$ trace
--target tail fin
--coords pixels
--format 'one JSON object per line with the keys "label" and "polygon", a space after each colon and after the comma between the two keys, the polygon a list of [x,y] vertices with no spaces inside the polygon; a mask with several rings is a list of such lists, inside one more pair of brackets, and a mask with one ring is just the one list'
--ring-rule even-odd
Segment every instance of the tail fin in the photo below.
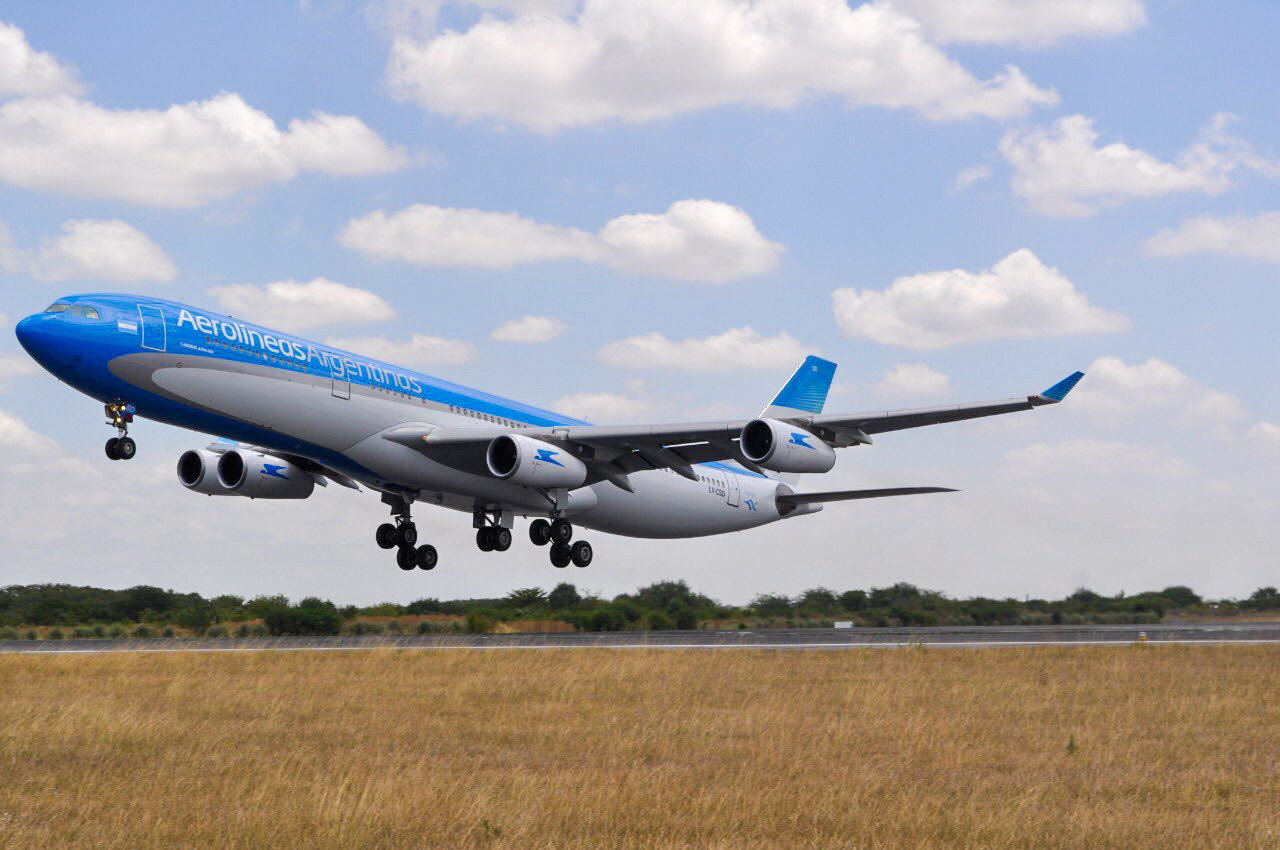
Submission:
{"label": "tail fin", "polygon": [[[789,419],[806,414],[817,414],[822,412],[837,366],[834,362],[810,354],[760,414],[761,418]],[[777,476],[783,483],[794,484],[799,480],[799,474],[787,473]]]}

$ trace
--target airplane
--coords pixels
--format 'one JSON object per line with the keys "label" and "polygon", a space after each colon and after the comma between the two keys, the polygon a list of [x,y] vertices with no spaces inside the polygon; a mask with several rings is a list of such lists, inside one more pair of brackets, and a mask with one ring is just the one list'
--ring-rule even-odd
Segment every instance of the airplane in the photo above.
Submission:
{"label": "airplane", "polygon": [[594,557],[589,541],[574,538],[574,526],[631,537],[684,538],[735,532],[817,512],[829,502],[954,491],[944,487],[907,487],[797,493],[799,474],[830,472],[838,449],[868,445],[880,433],[1027,410],[1061,402],[1084,375],[1078,371],[1040,393],[993,402],[861,413],[822,413],[837,364],[809,355],[756,419],[689,423],[597,426],[239,319],[167,300],[119,294],[84,294],[61,298],[15,325],[20,344],[42,367],[73,388],[101,402],[116,433],[104,446],[108,459],[130,460],[138,450],[127,430],[135,415],[217,437],[214,444],[182,453],[176,465],[180,484],[199,494],[265,499],[303,499],[329,483],[377,492],[395,520],[375,529],[378,546],[395,552],[399,568],[431,570],[439,563],[436,547],[419,541],[411,510],[418,502],[470,513],[481,551],[509,550],[516,517],[529,518],[530,542],[548,546],[552,565],[587,567]]}

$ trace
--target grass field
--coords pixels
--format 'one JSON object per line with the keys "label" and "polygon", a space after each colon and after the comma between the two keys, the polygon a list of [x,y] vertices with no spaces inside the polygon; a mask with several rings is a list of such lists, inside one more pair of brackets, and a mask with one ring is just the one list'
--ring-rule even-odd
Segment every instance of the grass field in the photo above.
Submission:
{"label": "grass field", "polygon": [[0,655],[0,847],[722,847],[1275,847],[1280,844],[1280,652],[1271,647],[1132,646],[1099,648],[802,652],[702,651],[400,651],[60,656]]}

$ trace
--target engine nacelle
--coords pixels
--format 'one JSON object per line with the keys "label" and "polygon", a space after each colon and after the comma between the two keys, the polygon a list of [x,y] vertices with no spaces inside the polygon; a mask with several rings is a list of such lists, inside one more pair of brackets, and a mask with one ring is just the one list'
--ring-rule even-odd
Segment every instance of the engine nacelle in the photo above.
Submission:
{"label": "engine nacelle", "polygon": [[513,434],[500,436],[491,441],[486,452],[486,461],[489,470],[494,476],[527,486],[542,488],[577,488],[585,483],[588,471],[584,463],[567,452],[561,447],[523,435]]}
{"label": "engine nacelle", "polygon": [[739,446],[742,453],[747,459],[759,466],[773,471],[794,473],[811,472],[824,473],[830,471],[835,463],[837,457],[833,448],[811,433],[801,428],[773,419],[755,419],[745,425],[740,434]]}
{"label": "engine nacelle", "polygon": [[314,490],[315,480],[309,473],[290,461],[260,452],[243,449],[232,449],[223,453],[217,464],[217,478],[220,485],[233,495],[267,499],[304,499],[309,497]]}
{"label": "engine nacelle", "polygon": [[177,473],[180,483],[189,490],[206,495],[232,495],[233,493],[222,485],[218,479],[217,468],[220,457],[217,453],[206,450],[189,450],[180,456],[177,466]]}

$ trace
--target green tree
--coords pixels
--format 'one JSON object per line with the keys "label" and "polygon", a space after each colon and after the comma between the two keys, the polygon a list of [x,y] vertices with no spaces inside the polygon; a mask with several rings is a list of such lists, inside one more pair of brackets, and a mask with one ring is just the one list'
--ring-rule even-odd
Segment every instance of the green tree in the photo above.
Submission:
{"label": "green tree", "polygon": [[529,608],[542,606],[547,602],[547,596],[541,588],[533,587],[513,589],[504,600],[510,608]]}
{"label": "green tree", "polygon": [[750,605],[760,616],[782,616],[789,615],[794,608],[791,599],[785,595],[769,594],[762,594],[755,597]]}
{"label": "green tree", "polygon": [[868,594],[862,590],[850,590],[841,594],[838,601],[841,607],[848,611],[855,612],[865,610],[868,606]]}
{"label": "green tree", "polygon": [[258,596],[244,605],[246,612],[252,619],[264,619],[267,613],[278,608],[287,608],[289,604],[288,597],[282,595]]}
{"label": "green tree", "polygon": [[548,607],[552,610],[561,610],[575,608],[581,601],[581,597],[573,584],[566,583],[559,583],[548,595],[547,599]]}

